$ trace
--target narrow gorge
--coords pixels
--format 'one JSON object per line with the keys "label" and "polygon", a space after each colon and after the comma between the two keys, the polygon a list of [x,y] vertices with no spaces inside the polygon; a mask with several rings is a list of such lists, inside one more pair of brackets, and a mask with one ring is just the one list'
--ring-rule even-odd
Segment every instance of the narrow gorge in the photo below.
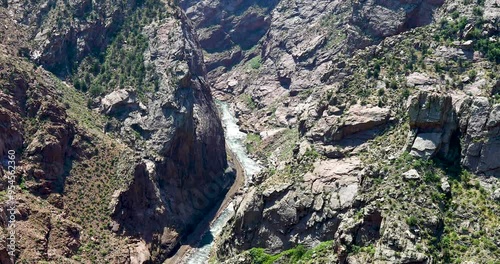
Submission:
{"label": "narrow gorge", "polygon": [[3,0],[0,5],[0,232],[0,264],[28,263],[198,264],[211,263],[237,264],[305,263],[382,264],[498,263],[500,259],[500,34],[500,2],[496,0],[154,0],[18,0]]}
{"label": "narrow gorge", "polygon": [[197,245],[189,251],[184,259],[177,263],[195,264],[200,263],[207,263],[212,252],[215,240],[218,240],[223,228],[227,223],[230,218],[234,216],[235,210],[234,208],[239,199],[233,195],[246,191],[253,178],[262,168],[248,155],[245,145],[246,134],[240,131],[237,120],[231,112],[227,103],[223,102],[218,102],[222,122],[225,129],[225,137],[229,153],[232,158],[236,173],[241,175],[236,176],[237,179],[232,188],[226,195],[227,199],[221,205],[213,220],[211,220],[209,229],[205,231]]}

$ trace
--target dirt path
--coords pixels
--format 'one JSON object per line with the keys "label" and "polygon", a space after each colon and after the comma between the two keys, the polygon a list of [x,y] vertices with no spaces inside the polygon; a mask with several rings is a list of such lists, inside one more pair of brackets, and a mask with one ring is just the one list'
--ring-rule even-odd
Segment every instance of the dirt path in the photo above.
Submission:
{"label": "dirt path", "polygon": [[182,262],[192,248],[191,245],[196,243],[206,231],[209,228],[211,223],[220,216],[220,215],[233,199],[235,195],[245,183],[245,173],[239,161],[234,153],[230,150],[228,146],[226,145],[227,154],[229,159],[229,162],[232,163],[236,171],[236,176],[235,181],[231,187],[226,194],[223,200],[214,216],[201,222],[195,230],[187,239],[187,243],[181,246],[175,255],[164,262],[164,264],[178,264]]}

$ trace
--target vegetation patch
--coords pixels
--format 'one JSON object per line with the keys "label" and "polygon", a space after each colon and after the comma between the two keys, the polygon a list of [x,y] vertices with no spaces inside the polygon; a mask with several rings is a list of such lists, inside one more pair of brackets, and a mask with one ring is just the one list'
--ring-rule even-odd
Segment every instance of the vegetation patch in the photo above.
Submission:
{"label": "vegetation patch", "polygon": [[285,263],[293,264],[318,263],[330,263],[326,261],[331,259],[331,253],[333,250],[333,241],[325,241],[310,249],[308,249],[302,245],[298,245],[293,248],[274,255],[267,254],[263,248],[253,248],[248,251],[251,258],[252,264],[262,264]]}
{"label": "vegetation patch", "polygon": [[245,94],[241,94],[240,97],[241,99],[246,105],[249,109],[254,110],[258,108],[258,105],[254,100],[251,95]]}
{"label": "vegetation patch", "polygon": [[500,39],[496,38],[496,39],[483,34],[483,28],[487,22],[482,19],[482,8],[476,7],[473,12],[477,17],[471,21],[465,17],[457,17],[457,19],[450,21],[444,18],[440,23],[440,33],[435,35],[435,40],[450,41],[460,39],[464,33],[468,24],[472,23],[473,27],[465,36],[465,40],[472,40],[474,44],[474,50],[479,51],[490,61],[496,63],[500,63]]}
{"label": "vegetation patch", "polygon": [[146,0],[141,6],[134,11],[132,15],[127,18],[122,27],[104,53],[95,54],[86,58],[79,66],[73,78],[73,83],[76,89],[89,93],[91,97],[95,97],[114,89],[119,88],[131,88],[137,91],[139,98],[143,100],[146,93],[153,92],[158,89],[159,81],[156,73],[154,69],[151,65],[145,65],[143,55],[148,46],[148,40],[142,33],[143,28],[154,20],[162,20],[168,13],[164,5],[161,1],[153,0]]}
{"label": "vegetation patch", "polygon": [[254,153],[261,143],[262,139],[261,139],[260,135],[252,133],[248,133],[245,142],[247,150],[250,153]]}
{"label": "vegetation patch", "polygon": [[251,69],[258,70],[262,65],[262,59],[260,55],[258,55],[248,61],[248,65],[249,65]]}

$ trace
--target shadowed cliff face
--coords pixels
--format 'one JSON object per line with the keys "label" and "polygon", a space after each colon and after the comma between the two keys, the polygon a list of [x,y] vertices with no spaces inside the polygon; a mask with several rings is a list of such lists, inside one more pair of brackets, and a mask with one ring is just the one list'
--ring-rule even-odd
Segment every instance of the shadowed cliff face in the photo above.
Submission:
{"label": "shadowed cliff face", "polygon": [[406,31],[412,28],[418,27],[430,24],[433,20],[434,11],[444,3],[444,0],[438,0],[396,1],[379,1],[367,0],[357,2],[353,7],[352,23],[361,29],[366,34],[370,35],[376,39],[380,39]]}
{"label": "shadowed cliff face", "polygon": [[187,1],[181,1],[181,7],[188,11],[188,16],[193,22],[199,36],[201,47],[211,53],[226,51],[236,47],[240,47],[245,50],[252,48],[266,33],[270,25],[271,20],[269,15],[279,2],[278,0],[266,1],[259,0],[243,1]]}
{"label": "shadowed cliff face", "polygon": [[[161,251],[160,256],[155,256],[155,261],[160,261],[172,251],[182,237],[190,232],[203,217],[219,200],[231,185],[234,179],[223,173],[227,165],[223,132],[205,77],[205,70],[200,49],[188,20],[181,14],[180,20],[167,19],[162,23],[145,29],[150,38],[150,49],[146,52],[152,56],[146,58],[156,69],[160,77],[160,87],[154,99],[148,100],[145,114],[138,115],[131,111],[123,124],[135,125],[136,131],[148,131],[149,138],[145,140],[145,151],[141,161],[135,169],[134,178],[129,187],[118,196],[113,214],[117,227],[126,234],[143,236],[151,247],[151,252]],[[168,71],[173,71],[179,81],[174,87],[170,81],[171,75]],[[120,133],[125,134],[128,128],[124,125]],[[154,160],[147,153],[157,153]]]}

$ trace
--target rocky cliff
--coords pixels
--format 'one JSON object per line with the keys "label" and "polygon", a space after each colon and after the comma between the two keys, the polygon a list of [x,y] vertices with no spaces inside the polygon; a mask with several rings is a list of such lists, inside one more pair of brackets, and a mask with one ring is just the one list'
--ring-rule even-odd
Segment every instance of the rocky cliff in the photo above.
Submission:
{"label": "rocky cliff", "polygon": [[[177,6],[159,1],[74,1],[69,4],[61,1],[15,2],[7,1],[0,8],[2,49],[0,64],[1,83],[0,102],[1,130],[0,143],[2,206],[1,220],[3,235],[8,234],[7,159],[9,150],[16,152],[16,221],[17,241],[15,253],[16,262],[31,262],[160,263],[177,249],[180,243],[221,199],[234,180],[233,175],[224,173],[227,165],[223,130],[207,82],[202,52],[190,21]],[[2,263],[11,263],[7,249],[3,243],[0,249]]]}
{"label": "rocky cliff", "polygon": [[231,102],[244,130],[248,132],[248,150],[265,164],[266,170],[255,179],[253,185],[238,201],[237,212],[229,224],[214,253],[218,261],[228,263],[453,263],[494,262],[498,257],[498,190],[496,110],[498,89],[499,35],[498,22],[500,11],[496,1],[237,1],[180,1],[197,28],[215,96]]}
{"label": "rocky cliff", "polygon": [[[137,109],[128,105],[122,106],[115,110],[122,115],[125,110],[129,116],[123,120],[122,128],[114,128],[124,139],[128,135],[136,133],[141,145],[136,147],[142,152],[142,161],[134,168],[134,178],[129,186],[117,195],[115,208],[112,214],[115,221],[114,228],[124,233],[145,236],[154,247],[150,250],[164,254],[160,257],[154,256],[154,260],[158,262],[172,252],[184,234],[192,230],[231,185],[233,178],[223,173],[227,165],[223,130],[205,78],[205,71],[202,60],[202,55],[187,19],[180,13],[178,19],[170,18],[145,30],[150,41],[146,63],[151,63],[159,75],[159,89],[147,100],[146,105]],[[134,100],[130,94],[121,100]],[[106,96],[112,101],[113,95]],[[136,144],[136,139],[130,139]],[[176,82],[172,83],[174,77]]]}
{"label": "rocky cliff", "polygon": [[[227,167],[223,130],[211,96],[227,101],[247,135],[247,150],[264,168],[234,200],[235,213],[216,240],[211,262],[222,263],[496,263],[500,256],[500,164],[498,160],[500,83],[500,8],[497,0],[388,0],[380,1],[296,0],[126,1],[2,1],[0,8],[0,125],[0,194],[2,235],[9,237],[9,162],[15,161],[17,245],[14,253],[19,263],[159,263],[175,253],[184,240],[215,207],[234,180]],[[0,244],[0,263],[12,263],[5,243]]]}

